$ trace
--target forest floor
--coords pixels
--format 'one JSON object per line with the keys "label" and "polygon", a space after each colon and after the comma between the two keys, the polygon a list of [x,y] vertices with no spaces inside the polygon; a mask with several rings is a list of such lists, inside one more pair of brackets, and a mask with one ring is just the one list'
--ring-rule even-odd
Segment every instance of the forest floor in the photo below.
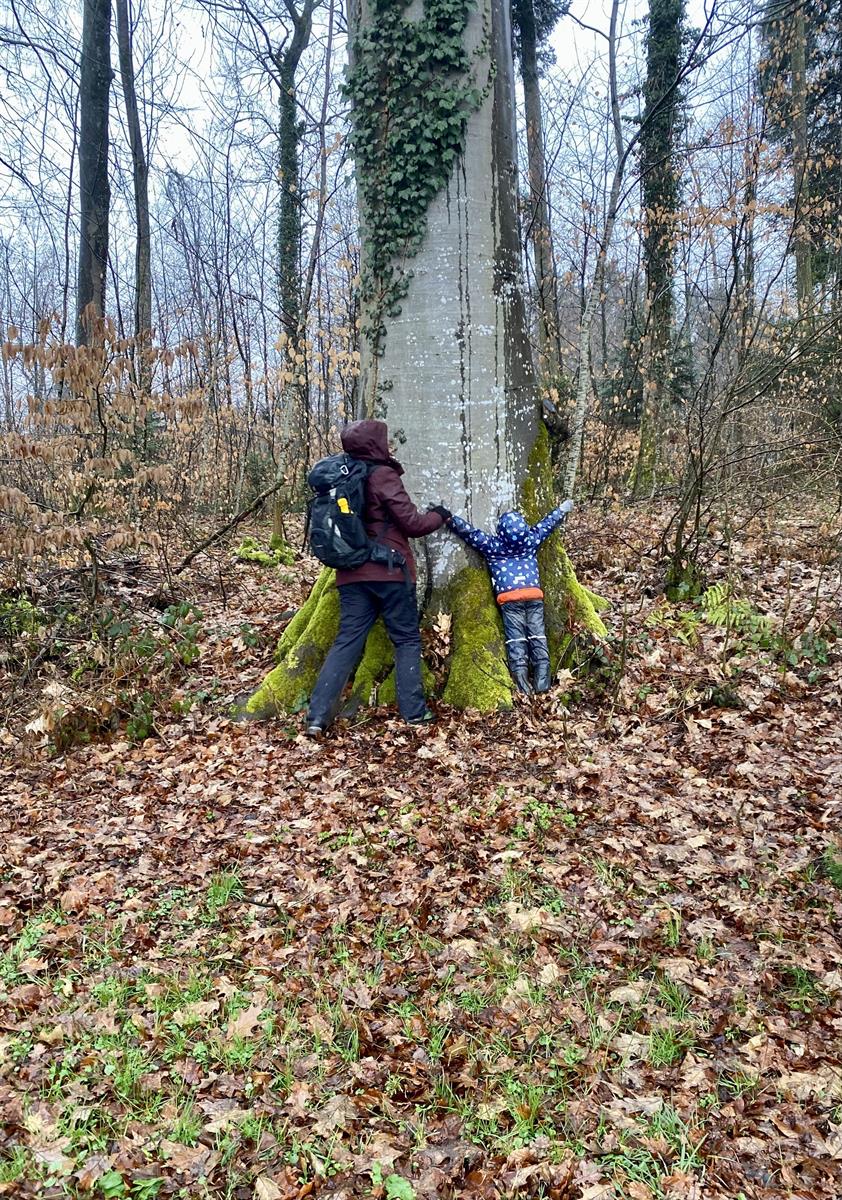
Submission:
{"label": "forest floor", "polygon": [[[583,514],[568,543],[582,580],[613,600],[612,638],[595,674],[493,718],[441,709],[437,725],[417,732],[377,709],[316,744],[301,737],[301,717],[251,725],[230,720],[228,707],[269,669],[281,614],[301,602],[313,564],[268,570],[221,555],[215,570],[184,585],[201,611],[167,716],[139,743],[120,731],[59,752],[44,744],[52,720],[34,721],[25,740],[10,726],[0,767],[0,1121],[0,1196],[365,1198],[548,1197],[557,1200],[759,1200],[766,1197],[837,1200],[842,1192],[842,630],[827,529],[802,516],[771,530],[756,522],[712,559],[707,599],[668,605],[659,592],[651,529],[643,516]],[[67,697],[70,679],[46,660],[36,679],[45,697]]]}

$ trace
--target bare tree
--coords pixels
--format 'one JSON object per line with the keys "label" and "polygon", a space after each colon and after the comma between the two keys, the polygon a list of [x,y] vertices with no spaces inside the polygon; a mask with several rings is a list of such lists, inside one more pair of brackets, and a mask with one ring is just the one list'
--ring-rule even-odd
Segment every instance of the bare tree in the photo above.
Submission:
{"label": "bare tree", "polygon": [[[150,334],[152,323],[152,288],[149,198],[149,169],[139,113],[133,59],[133,36],[129,0],[116,0],[116,10],[119,62],[129,135],[132,164],[136,233],[135,240],[135,299],[134,332],[136,338],[141,340]],[[149,371],[143,364],[143,356],[141,351],[141,367],[138,377],[141,388],[146,391],[150,383]]]}
{"label": "bare tree", "polygon": [[109,94],[113,75],[110,59],[111,0],[85,0],[84,7],[79,93],[79,156],[80,230],[78,269],[76,340],[79,345],[87,344],[90,328],[90,318],[104,315],[108,244],[110,193],[108,166],[109,144]]}

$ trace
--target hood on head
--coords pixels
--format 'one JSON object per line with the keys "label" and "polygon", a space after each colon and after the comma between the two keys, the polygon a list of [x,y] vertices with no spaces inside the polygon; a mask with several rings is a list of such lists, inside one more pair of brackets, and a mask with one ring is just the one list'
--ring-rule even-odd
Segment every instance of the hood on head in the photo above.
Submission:
{"label": "hood on head", "polygon": [[341,431],[341,441],[344,451],[356,458],[371,461],[392,463],[389,447],[388,430],[386,423],[378,420],[366,419],[350,423]]}
{"label": "hood on head", "polygon": [[524,516],[519,511],[507,511],[502,514],[497,525],[497,535],[512,547],[518,547],[524,544],[530,531],[530,527]]}

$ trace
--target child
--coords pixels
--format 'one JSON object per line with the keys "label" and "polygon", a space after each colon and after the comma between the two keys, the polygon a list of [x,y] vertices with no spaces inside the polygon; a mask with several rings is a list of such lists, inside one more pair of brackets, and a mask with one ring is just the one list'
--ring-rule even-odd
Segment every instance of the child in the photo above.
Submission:
{"label": "child", "polygon": [[573,501],[568,499],[531,528],[520,511],[507,511],[500,516],[495,536],[475,528],[458,516],[452,516],[448,523],[451,530],[486,558],[490,571],[492,584],[502,615],[509,668],[518,689],[525,693],[531,692],[529,668],[531,662],[535,692],[546,692],[550,686],[550,661],[544,622],[544,607],[537,558],[539,547],[573,508]]}

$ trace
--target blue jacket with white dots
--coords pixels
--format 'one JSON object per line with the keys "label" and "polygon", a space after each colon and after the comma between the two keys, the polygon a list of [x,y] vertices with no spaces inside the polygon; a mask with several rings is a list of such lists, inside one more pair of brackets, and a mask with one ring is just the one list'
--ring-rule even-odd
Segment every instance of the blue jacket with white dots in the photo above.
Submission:
{"label": "blue jacket with white dots", "polygon": [[547,515],[534,526],[530,526],[523,515],[515,510],[502,513],[497,525],[496,535],[489,534],[472,526],[456,514],[451,518],[450,528],[485,558],[490,569],[492,586],[499,602],[542,598],[537,553],[540,546],[553,531],[566,517],[572,506],[572,502],[565,502]]}

